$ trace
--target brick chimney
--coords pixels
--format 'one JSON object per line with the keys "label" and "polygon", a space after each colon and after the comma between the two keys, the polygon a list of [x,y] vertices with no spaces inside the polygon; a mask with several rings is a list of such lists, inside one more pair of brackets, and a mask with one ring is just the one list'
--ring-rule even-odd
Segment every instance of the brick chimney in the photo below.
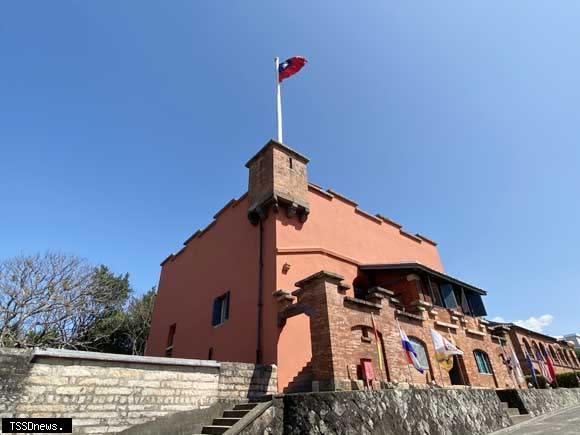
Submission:
{"label": "brick chimney", "polygon": [[245,164],[249,170],[249,186],[248,190],[249,204],[248,217],[253,224],[257,224],[259,220],[266,218],[270,206],[276,213],[282,206],[290,218],[295,216],[302,222],[306,221],[309,212],[307,168],[308,158],[286,146],[274,140],[270,140],[260,151]]}

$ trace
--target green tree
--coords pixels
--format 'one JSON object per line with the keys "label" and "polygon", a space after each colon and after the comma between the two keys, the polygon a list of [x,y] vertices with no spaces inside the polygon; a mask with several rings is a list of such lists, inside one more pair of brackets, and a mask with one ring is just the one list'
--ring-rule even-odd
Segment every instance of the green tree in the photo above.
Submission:
{"label": "green tree", "polygon": [[64,348],[126,354],[143,354],[150,327],[152,310],[155,297],[155,287],[138,298],[133,296],[128,274],[115,275],[104,265],[93,267],[84,259],[70,255],[50,252],[28,256],[21,256],[0,262],[0,346],[31,346]]}
{"label": "green tree", "polygon": [[130,302],[125,317],[124,331],[127,338],[128,352],[133,355],[144,355],[145,348],[151,324],[153,307],[156,295],[156,289],[154,287],[138,298],[133,297]]}
{"label": "green tree", "polygon": [[115,275],[106,266],[102,265],[94,269],[90,284],[95,297],[93,302],[96,309],[90,311],[98,314],[89,320],[91,326],[86,329],[86,335],[82,340],[86,344],[86,350],[115,353],[127,353],[126,346],[123,342],[122,336],[125,320],[125,312],[128,300],[133,291],[130,285],[128,274]]}

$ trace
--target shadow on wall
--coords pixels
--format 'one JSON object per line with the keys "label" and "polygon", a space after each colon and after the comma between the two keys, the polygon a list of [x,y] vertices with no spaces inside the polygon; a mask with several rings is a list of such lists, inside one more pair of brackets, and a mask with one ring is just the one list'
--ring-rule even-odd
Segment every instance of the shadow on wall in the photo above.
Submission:
{"label": "shadow on wall", "polygon": [[25,380],[27,379],[32,368],[31,358],[32,356],[32,350],[26,349],[18,349],[4,348],[0,347],[0,414],[14,414],[14,408],[19,401],[23,393]]}
{"label": "shadow on wall", "polygon": [[270,382],[272,378],[273,366],[256,365],[253,370],[247,396],[249,400],[260,398],[270,394],[269,389]]}

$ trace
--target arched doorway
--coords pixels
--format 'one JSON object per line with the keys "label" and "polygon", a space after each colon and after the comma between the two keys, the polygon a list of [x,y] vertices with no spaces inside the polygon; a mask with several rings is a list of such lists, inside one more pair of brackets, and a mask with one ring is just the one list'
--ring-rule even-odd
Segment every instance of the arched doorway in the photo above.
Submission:
{"label": "arched doorway", "polygon": [[310,317],[305,313],[301,313],[286,319],[279,333],[277,348],[278,355],[277,359],[278,363],[278,392],[288,392],[311,391],[312,374],[311,369],[312,351],[310,329]]}
{"label": "arched doorway", "polygon": [[470,385],[465,366],[463,356],[459,355],[453,355],[453,368],[449,372],[449,377],[452,385]]}

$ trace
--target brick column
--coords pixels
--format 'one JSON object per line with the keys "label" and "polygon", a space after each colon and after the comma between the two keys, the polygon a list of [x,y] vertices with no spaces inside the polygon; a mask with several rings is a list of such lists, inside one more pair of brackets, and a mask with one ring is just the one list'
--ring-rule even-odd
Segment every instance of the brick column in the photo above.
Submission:
{"label": "brick column", "polygon": [[334,327],[329,320],[329,306],[339,295],[339,288],[344,277],[331,272],[321,271],[294,284],[300,289],[292,293],[298,297],[298,304],[311,308],[310,329],[312,348],[312,368],[314,381],[317,381],[321,390],[329,390],[334,389],[335,369],[333,358],[332,333]]}

